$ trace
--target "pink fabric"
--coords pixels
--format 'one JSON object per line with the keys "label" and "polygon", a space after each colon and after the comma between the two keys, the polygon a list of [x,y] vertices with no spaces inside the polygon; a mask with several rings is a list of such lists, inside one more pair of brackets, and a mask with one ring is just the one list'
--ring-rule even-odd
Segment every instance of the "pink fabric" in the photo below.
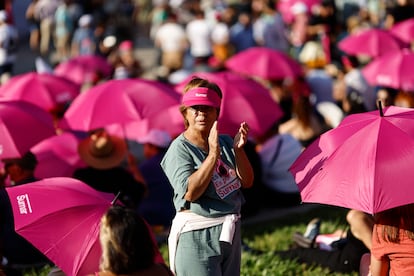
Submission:
{"label": "pink fabric", "polygon": [[310,202],[327,204],[360,210],[371,214],[402,205],[412,203],[412,181],[411,177],[414,148],[414,129],[413,125],[414,113],[413,109],[391,106],[384,109],[382,118],[378,110],[370,112],[349,115],[335,128],[321,135],[316,141],[306,148],[289,169],[294,176],[299,188],[303,202]]}
{"label": "pink fabric", "polygon": [[33,146],[43,140],[56,134],[52,117],[47,111],[33,104],[23,101],[1,100],[0,105],[0,159],[20,157]]}
{"label": "pink fabric", "polygon": [[186,93],[183,96],[182,100],[182,104],[186,106],[191,106],[200,105],[209,106],[217,108],[219,108],[221,104],[221,100],[217,93],[213,90],[205,87],[197,87],[192,89],[191,89]]}
{"label": "pink fabric", "polygon": [[400,230],[400,243],[395,243],[387,242],[382,239],[382,229],[381,225],[375,225],[374,228],[372,243],[371,253],[375,258],[379,260],[384,257],[389,258],[390,262],[390,269],[389,276],[398,275],[414,275],[414,262],[412,261],[414,257],[414,241],[408,238],[404,231],[405,230]]}
{"label": "pink fabric", "polygon": [[407,91],[414,91],[414,84],[410,67],[411,68],[414,61],[414,52],[408,49],[405,49],[400,51],[392,51],[382,56],[375,59],[362,68],[362,73],[370,85],[374,85],[390,87]]}

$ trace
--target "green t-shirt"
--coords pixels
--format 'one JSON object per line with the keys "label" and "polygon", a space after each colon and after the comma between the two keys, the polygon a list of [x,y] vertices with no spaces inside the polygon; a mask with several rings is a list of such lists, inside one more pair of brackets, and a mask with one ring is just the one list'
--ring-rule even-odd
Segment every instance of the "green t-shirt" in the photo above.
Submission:
{"label": "green t-shirt", "polygon": [[201,165],[207,156],[206,152],[191,143],[181,133],[171,144],[161,163],[161,165],[173,188],[174,192],[174,196],[173,200],[177,212],[184,209],[188,209],[197,214],[207,217],[216,217],[228,214],[236,214],[240,213],[241,206],[244,202],[244,198],[240,189],[241,185],[235,171],[235,158],[232,138],[227,135],[220,135],[219,140],[221,151],[221,158],[217,163],[216,168],[209,186],[201,197],[194,202],[188,202],[183,198],[187,190],[188,179]]}

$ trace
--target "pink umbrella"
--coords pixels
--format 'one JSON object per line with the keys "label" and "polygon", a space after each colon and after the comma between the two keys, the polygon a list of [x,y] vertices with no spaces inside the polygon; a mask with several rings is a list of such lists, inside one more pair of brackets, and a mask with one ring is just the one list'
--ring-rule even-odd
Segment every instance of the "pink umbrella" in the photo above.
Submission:
{"label": "pink umbrella", "polygon": [[82,182],[72,178],[56,177],[6,189],[9,195],[13,210],[16,232],[29,241],[68,275],[77,275],[81,276],[99,271],[99,261],[101,253],[101,248],[99,242],[99,230],[100,220],[105,211],[111,206],[111,198],[106,194],[100,193]]}
{"label": "pink umbrella", "polygon": [[0,96],[7,99],[27,101],[39,106],[48,111],[60,106],[67,104],[77,97],[80,91],[80,86],[66,78],[46,73],[37,73],[32,72],[19,75],[12,78],[4,85],[0,87]]}
{"label": "pink umbrella", "polygon": [[390,31],[393,35],[397,37],[403,41],[409,44],[413,42],[414,38],[414,18],[411,18],[398,23],[391,27]]}
{"label": "pink umbrella", "polygon": [[71,177],[75,169],[86,166],[80,157],[77,150],[77,146],[80,139],[70,132],[66,132],[61,134],[50,137],[42,141],[31,148],[31,150],[37,158],[38,162],[35,172],[35,176],[40,179],[54,177]]}
{"label": "pink umbrella", "polygon": [[46,138],[55,135],[55,130],[52,117],[48,112],[33,104],[22,101],[4,101],[0,101],[0,159],[20,157],[29,150],[32,146]]}
{"label": "pink umbrella", "polygon": [[256,76],[266,80],[281,79],[288,77],[297,77],[303,75],[302,67],[298,62],[286,54],[274,49],[263,47],[252,47],[236,54],[228,59],[225,64],[225,67],[230,70],[248,76]]}
{"label": "pink umbrella", "polygon": [[414,91],[414,76],[411,71],[414,60],[414,52],[407,49],[401,50],[403,51],[392,52],[377,58],[372,61],[362,69],[362,72],[367,81],[372,85],[374,85],[390,87],[407,91]]}
{"label": "pink umbrella", "polygon": [[[101,247],[99,241],[99,230],[101,218],[108,208],[112,205],[114,200],[113,195],[99,192],[78,180],[66,177],[55,177],[14,187],[6,188],[12,206],[16,232],[29,241],[68,275],[81,276],[99,271],[99,264],[101,253]],[[154,246],[157,252],[154,260],[159,263],[164,263],[153,236]]]}
{"label": "pink umbrella", "polygon": [[249,124],[252,136],[256,138],[263,135],[275,123],[282,117],[283,113],[280,107],[271,97],[268,90],[254,80],[243,77],[235,73],[229,72],[210,73],[206,72],[198,72],[191,75],[176,87],[177,91],[182,92],[185,84],[194,76],[205,78],[218,84],[223,92],[223,96],[219,120],[219,131],[234,136],[237,132],[241,122],[245,121]]}
{"label": "pink umbrella", "polygon": [[124,79],[120,80],[111,80],[93,87],[75,99],[66,112],[62,121],[62,125],[77,130],[87,131],[108,126],[112,124],[118,124],[123,125],[132,122],[136,122],[164,111],[166,108],[179,103],[180,96],[172,87],[157,81],[141,79]]}
{"label": "pink umbrella", "polygon": [[134,122],[128,124],[124,127],[128,138],[137,140],[138,141],[147,133],[152,129],[164,130],[169,133],[171,137],[175,137],[185,130],[184,125],[183,117],[179,110],[180,104],[177,104],[172,106],[165,109],[164,111],[151,115],[139,122]]}
{"label": "pink umbrella", "polygon": [[339,126],[323,134],[299,156],[290,169],[296,180],[304,202],[322,203],[360,210],[372,214],[391,208],[410,203],[414,203],[414,195],[411,174],[414,155],[414,109],[391,106],[383,110],[350,115],[343,120]]}
{"label": "pink umbrella", "polygon": [[294,20],[294,16],[292,12],[292,8],[296,3],[301,2],[305,4],[307,7],[309,15],[313,9],[321,3],[321,0],[279,0],[277,3],[277,10],[281,13],[283,18],[285,22],[290,23]]}
{"label": "pink umbrella", "polygon": [[78,56],[70,59],[66,61],[62,62],[55,67],[54,72],[56,75],[65,77],[80,85],[84,84],[86,82],[93,82],[99,79],[105,79],[110,77],[113,69],[111,64],[104,58],[100,56],[96,55],[87,55],[85,56]]}
{"label": "pink umbrella", "polygon": [[381,29],[374,28],[370,28],[362,31],[356,34],[352,34],[348,36],[341,40],[338,44],[338,48],[350,55],[365,55],[371,57],[377,57],[385,54],[391,51],[397,51],[407,46],[407,45],[391,34],[389,31]]}

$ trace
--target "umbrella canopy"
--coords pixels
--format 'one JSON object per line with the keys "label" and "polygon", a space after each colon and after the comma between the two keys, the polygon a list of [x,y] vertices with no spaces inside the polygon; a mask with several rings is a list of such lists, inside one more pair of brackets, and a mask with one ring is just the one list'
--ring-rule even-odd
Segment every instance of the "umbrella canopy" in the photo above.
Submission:
{"label": "umbrella canopy", "polygon": [[0,159],[21,157],[24,154],[34,145],[46,138],[55,135],[55,130],[52,116],[46,111],[37,106],[27,102],[21,101],[4,101],[0,101]]}
{"label": "umbrella canopy", "polygon": [[248,76],[255,76],[266,80],[281,79],[288,77],[295,77],[303,75],[301,64],[283,52],[274,49],[263,47],[251,47],[230,57],[225,63],[225,67],[230,70]]}
{"label": "umbrella canopy", "polygon": [[64,133],[50,137],[42,141],[31,148],[31,150],[38,160],[38,164],[35,170],[35,176],[40,179],[54,177],[72,177],[74,170],[81,167],[85,167],[86,165],[80,157],[77,149],[80,138],[69,132],[64,132]]}
{"label": "umbrella canopy", "polygon": [[414,60],[414,52],[404,48],[402,51],[391,52],[383,56],[377,58],[372,61],[362,69],[362,73],[368,82],[372,85],[384,86],[407,91],[414,91],[414,76],[411,71]]}
{"label": "umbrella canopy", "polygon": [[85,83],[94,81],[96,78],[103,79],[110,77],[113,69],[111,64],[104,58],[100,56],[96,55],[81,55],[62,62],[57,65],[54,70],[54,74],[65,77],[80,85]]}
{"label": "umbrella canopy", "polygon": [[93,87],[76,98],[66,112],[61,124],[64,127],[83,131],[87,131],[108,126],[112,124],[118,124],[120,125],[139,121],[163,111],[167,108],[171,106],[179,103],[180,96],[172,87],[157,81],[141,79],[124,79],[120,80],[111,80]]}
{"label": "umbrella canopy", "polygon": [[101,254],[101,248],[99,242],[99,232],[100,220],[105,211],[111,206],[111,200],[107,194],[100,193],[82,182],[73,178],[57,177],[12,187],[6,189],[10,199],[13,211],[16,232],[30,242],[68,275],[81,276],[99,271],[99,262]]}
{"label": "umbrella canopy", "polygon": [[406,43],[404,43],[396,37],[392,35],[389,31],[382,29],[374,28],[370,28],[348,36],[341,40],[338,44],[338,48],[346,53],[350,55],[365,55],[373,58],[376,57],[381,56],[391,51],[397,51],[407,46]]}
{"label": "umbrella canopy", "polygon": [[282,117],[283,113],[280,107],[271,97],[268,90],[257,82],[232,72],[220,72],[216,73],[202,72],[198,72],[191,75],[181,83],[176,86],[177,91],[182,92],[184,87],[193,76],[196,76],[207,79],[219,85],[223,93],[218,127],[220,132],[234,136],[238,131],[241,122],[246,121],[249,125],[252,136],[257,138],[266,133],[269,129],[275,123]]}
{"label": "umbrella canopy", "polygon": [[290,169],[296,180],[304,202],[322,203],[360,210],[372,214],[391,208],[410,203],[414,203],[414,196],[411,175],[414,158],[414,109],[391,106],[386,108],[381,116],[382,110],[350,115],[343,120],[339,126],[323,134],[302,153],[293,164]]}
{"label": "umbrella canopy", "polygon": [[[146,118],[142,121],[137,123],[128,124],[126,127],[128,137],[132,136],[134,132],[137,133],[148,133],[152,129],[164,130],[169,133],[171,137],[175,137],[185,130],[182,113],[179,110],[180,104],[177,104],[167,108],[162,112],[152,115]],[[136,140],[140,141],[140,136]]]}
{"label": "umbrella canopy", "polygon": [[409,44],[413,42],[414,38],[414,18],[412,18],[399,22],[391,27],[390,31],[393,35],[397,37],[403,41]]}
{"label": "umbrella canopy", "polygon": [[12,78],[4,85],[0,87],[0,96],[7,99],[28,101],[48,111],[58,107],[66,105],[79,95],[80,91],[80,86],[77,84],[64,77],[46,73],[37,73],[32,72],[19,75]]}

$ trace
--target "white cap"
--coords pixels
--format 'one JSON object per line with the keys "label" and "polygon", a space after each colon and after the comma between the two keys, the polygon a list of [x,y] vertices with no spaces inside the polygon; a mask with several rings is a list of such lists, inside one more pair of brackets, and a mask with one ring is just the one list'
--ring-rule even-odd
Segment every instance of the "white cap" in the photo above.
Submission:
{"label": "white cap", "polygon": [[153,129],[149,131],[147,135],[140,139],[139,140],[140,143],[148,143],[156,146],[162,148],[167,148],[171,142],[172,139],[170,134],[168,132],[161,130],[155,129]]}
{"label": "white cap", "polygon": [[93,17],[89,14],[84,14],[86,15],[82,15],[79,19],[79,22],[78,23],[80,27],[84,27],[88,26],[92,23]]}
{"label": "white cap", "polygon": [[4,22],[6,21],[8,16],[6,11],[4,10],[0,10],[0,22]]}
{"label": "white cap", "polygon": [[308,9],[305,3],[301,2],[296,2],[291,8],[291,12],[295,15],[302,13],[304,13],[308,12]]}

